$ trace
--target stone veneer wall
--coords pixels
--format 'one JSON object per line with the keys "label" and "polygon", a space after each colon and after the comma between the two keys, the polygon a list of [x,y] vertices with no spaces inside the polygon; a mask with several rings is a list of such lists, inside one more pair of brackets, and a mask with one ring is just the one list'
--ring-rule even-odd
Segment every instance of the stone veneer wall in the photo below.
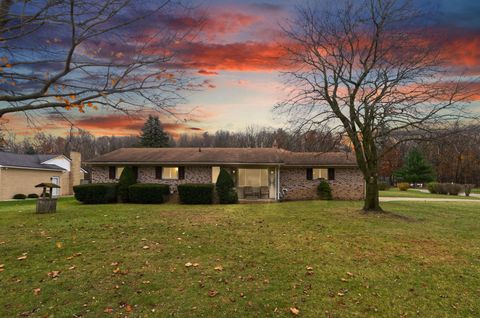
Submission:
{"label": "stone veneer wall", "polygon": [[[281,189],[288,189],[285,199],[288,200],[298,200],[313,199],[317,198],[317,187],[321,180],[306,180],[306,168],[282,168],[280,172],[280,184]],[[359,200],[364,198],[364,182],[363,177],[359,169],[353,168],[335,168],[335,180],[327,181],[331,184],[333,198],[343,200]]]}
{"label": "stone veneer wall", "polygon": [[[317,187],[320,181],[318,180],[306,180],[306,168],[281,168],[280,175],[280,189],[288,189],[285,200],[298,200],[313,199],[317,198]],[[360,170],[353,168],[335,168],[335,180],[329,181],[334,199],[347,200],[359,200],[364,198],[364,181]],[[176,184],[191,183],[211,183],[212,173],[210,166],[185,166],[185,179],[181,180],[160,180],[155,178],[155,167],[138,167],[138,181],[142,183],[150,183],[169,184],[176,191]],[[103,183],[118,182],[108,178],[108,166],[92,166],[92,183]]]}
{"label": "stone veneer wall", "polygon": [[[175,189],[177,184],[192,183],[211,183],[212,176],[211,167],[191,166],[185,166],[185,179],[181,180],[161,180],[155,178],[155,167],[144,167],[140,166],[138,169],[138,181],[141,183],[150,183],[167,184]],[[119,180],[113,180],[109,179],[108,166],[92,166],[92,183],[109,183],[116,182]]]}

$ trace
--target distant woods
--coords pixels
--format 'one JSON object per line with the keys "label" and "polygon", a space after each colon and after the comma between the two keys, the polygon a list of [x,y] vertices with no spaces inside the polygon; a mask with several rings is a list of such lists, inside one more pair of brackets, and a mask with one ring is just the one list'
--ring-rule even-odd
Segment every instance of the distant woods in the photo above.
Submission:
{"label": "distant woods", "polygon": [[[445,137],[432,140],[412,141],[398,146],[387,152],[382,152],[379,164],[379,176],[385,180],[394,180],[394,174],[404,165],[407,154],[413,149],[417,149],[432,166],[439,182],[471,183],[480,184],[480,131],[480,127],[472,126],[471,128],[455,134],[449,134]],[[234,132],[220,130],[214,133],[192,134],[182,134],[176,138],[169,137],[167,147],[235,147],[246,148],[271,147],[275,144],[280,148],[292,151],[322,152],[333,151],[351,151],[347,140],[341,136],[325,130],[313,131],[302,134],[294,134],[286,130],[257,127],[249,127],[242,131]],[[20,153],[35,153],[42,154],[49,153],[68,154],[72,150],[81,152],[84,161],[99,155],[124,147],[141,147],[140,133],[136,136],[95,136],[84,130],[72,130],[65,138],[44,133],[37,133],[31,137],[21,139],[13,134],[3,133],[3,150]]]}

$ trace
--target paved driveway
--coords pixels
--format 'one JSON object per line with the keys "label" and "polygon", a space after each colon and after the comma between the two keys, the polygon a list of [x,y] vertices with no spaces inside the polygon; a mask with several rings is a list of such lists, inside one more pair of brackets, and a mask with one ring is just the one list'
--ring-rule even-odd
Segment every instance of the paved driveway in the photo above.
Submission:
{"label": "paved driveway", "polygon": [[476,199],[464,199],[444,198],[446,199],[440,198],[419,198],[399,197],[380,197],[380,202],[401,201],[409,201],[430,202],[475,202],[480,203],[480,200]]}

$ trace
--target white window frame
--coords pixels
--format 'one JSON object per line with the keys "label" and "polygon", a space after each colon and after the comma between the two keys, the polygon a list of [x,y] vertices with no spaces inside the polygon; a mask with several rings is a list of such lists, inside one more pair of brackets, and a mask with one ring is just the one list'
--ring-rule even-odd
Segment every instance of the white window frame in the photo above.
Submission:
{"label": "white window frame", "polygon": [[[179,167],[162,167],[162,179],[167,180],[179,180]],[[172,171],[174,172],[174,176],[172,176]],[[167,175],[166,171],[170,172]]]}
{"label": "white window frame", "polygon": [[328,180],[328,168],[313,168],[313,180],[322,179]]}
{"label": "white window frame", "polygon": [[[239,168],[238,171],[238,186],[241,187],[260,187],[267,186],[269,185],[268,176],[268,168]],[[258,172],[258,174],[259,180],[258,185],[247,185],[245,181],[246,181],[246,175],[244,171],[243,170],[248,171],[246,170]],[[264,173],[263,178],[264,176],[264,180],[262,180],[262,173]],[[242,176],[245,176],[244,180],[242,180]],[[265,181],[265,183],[262,183],[262,181]]]}
{"label": "white window frame", "polygon": [[219,175],[220,173],[221,167],[219,166],[212,166],[212,183],[216,183]]}

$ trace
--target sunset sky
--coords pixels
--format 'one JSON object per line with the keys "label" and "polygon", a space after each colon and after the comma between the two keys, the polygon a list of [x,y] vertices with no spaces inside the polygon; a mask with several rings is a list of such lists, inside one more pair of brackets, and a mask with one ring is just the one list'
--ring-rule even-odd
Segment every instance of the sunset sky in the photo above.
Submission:
{"label": "sunset sky", "polygon": [[[281,100],[285,91],[280,74],[283,68],[280,62],[282,36],[279,25],[292,15],[296,1],[280,0],[207,0],[199,2],[199,15],[206,13],[206,20],[202,31],[193,42],[184,44],[178,48],[178,56],[182,59],[184,68],[205,84],[201,91],[189,92],[185,94],[186,102],[178,106],[177,111],[189,114],[179,115],[181,122],[172,118],[161,117],[166,129],[175,136],[181,133],[213,132],[219,129],[230,130],[240,130],[252,125],[274,127],[283,127],[283,121],[272,114],[272,107]],[[480,1],[466,0],[448,0],[424,1],[432,10],[433,28],[441,31],[444,36],[442,43],[443,50],[451,59],[452,66],[472,77],[477,77],[480,73]],[[142,117],[130,118],[120,113],[89,109],[83,114],[72,112],[69,115],[77,127],[88,130],[96,135],[122,135],[137,134],[143,122]],[[35,117],[34,123],[28,124],[23,115],[7,115],[4,120],[8,128],[20,136],[27,136],[39,129],[44,132],[62,135],[67,132],[69,124],[44,112]],[[153,23],[144,26],[150,30],[157,26]],[[181,29],[183,21],[173,21]],[[142,34],[145,30],[137,29],[132,31]],[[472,107],[478,107],[478,102],[474,102]],[[117,50],[121,50],[120,42]]]}

